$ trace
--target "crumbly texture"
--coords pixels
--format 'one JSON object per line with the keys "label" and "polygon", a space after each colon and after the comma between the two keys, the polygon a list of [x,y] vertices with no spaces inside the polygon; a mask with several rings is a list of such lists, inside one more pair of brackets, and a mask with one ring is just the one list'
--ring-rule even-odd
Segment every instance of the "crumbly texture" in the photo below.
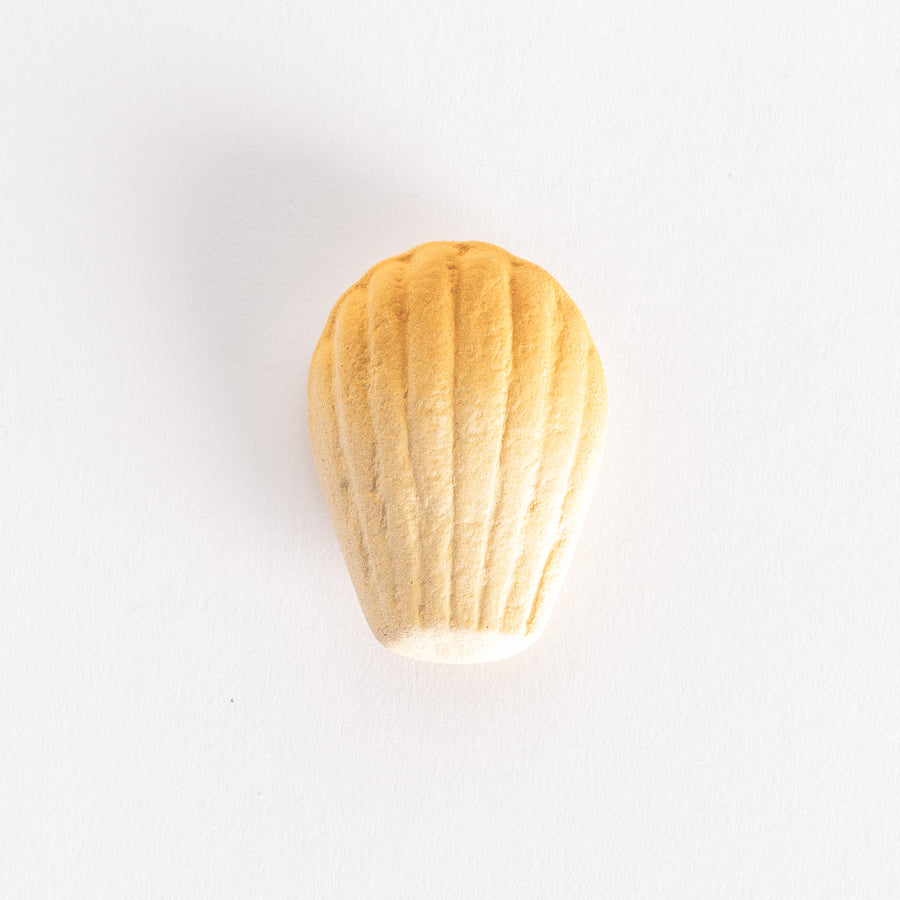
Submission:
{"label": "crumbly texture", "polygon": [[308,388],[309,427],[319,477],[360,604],[372,631],[385,646],[405,655],[442,662],[479,662],[519,653],[539,635],[554,600],[583,514],[606,423],[607,397],[602,365],[581,313],[559,284],[546,271],[493,245],[477,242],[432,242],[377,264],[336,302],[313,355]]}

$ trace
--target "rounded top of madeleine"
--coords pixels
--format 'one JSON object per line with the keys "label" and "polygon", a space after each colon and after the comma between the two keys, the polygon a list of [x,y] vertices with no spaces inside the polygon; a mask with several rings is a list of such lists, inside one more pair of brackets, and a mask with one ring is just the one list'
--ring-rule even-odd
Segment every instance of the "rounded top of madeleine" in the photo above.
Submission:
{"label": "rounded top of madeleine", "polygon": [[[322,337],[330,336],[340,309],[348,297],[365,290],[368,302],[380,305],[388,303],[402,288],[408,302],[431,288],[430,282],[440,271],[456,275],[464,272],[467,278],[482,280],[484,289],[496,288],[496,281],[505,281],[507,291],[513,290],[543,297],[546,302],[560,304],[563,314],[574,318],[587,331],[581,312],[556,279],[543,268],[511,253],[497,245],[479,241],[433,241],[420,244],[400,254],[384,259],[373,266],[341,296],[331,311]],[[516,276],[514,284],[511,275],[514,271]]]}

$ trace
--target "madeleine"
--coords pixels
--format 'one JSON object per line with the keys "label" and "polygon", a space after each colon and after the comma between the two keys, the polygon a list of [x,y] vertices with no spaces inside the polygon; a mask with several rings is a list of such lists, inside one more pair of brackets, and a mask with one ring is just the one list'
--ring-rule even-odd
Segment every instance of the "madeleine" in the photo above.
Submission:
{"label": "madeleine", "polygon": [[309,428],[319,477],[360,604],[373,633],[388,648],[404,655],[432,661],[466,663],[500,659],[523,650],[539,636],[555,599],[588,498],[606,421],[607,397],[602,365],[581,313],[559,284],[546,271],[493,245],[476,242],[432,242],[376,264],[336,302],[312,358],[308,391]]}

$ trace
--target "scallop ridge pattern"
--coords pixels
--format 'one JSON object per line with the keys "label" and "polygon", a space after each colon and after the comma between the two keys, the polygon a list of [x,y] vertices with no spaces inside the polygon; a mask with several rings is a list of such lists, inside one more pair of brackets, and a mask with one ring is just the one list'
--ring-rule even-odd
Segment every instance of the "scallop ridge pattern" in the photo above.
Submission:
{"label": "scallop ridge pattern", "polygon": [[338,300],[313,356],[309,386],[309,422],[317,469],[354,585],[372,632],[387,646],[427,658],[454,658],[453,643],[458,637],[460,661],[494,639],[512,638],[501,656],[522,648],[538,635],[556,596],[586,504],[606,422],[606,389],[602,366],[581,313],[556,281],[540,268],[487,243],[434,242],[377,264]]}

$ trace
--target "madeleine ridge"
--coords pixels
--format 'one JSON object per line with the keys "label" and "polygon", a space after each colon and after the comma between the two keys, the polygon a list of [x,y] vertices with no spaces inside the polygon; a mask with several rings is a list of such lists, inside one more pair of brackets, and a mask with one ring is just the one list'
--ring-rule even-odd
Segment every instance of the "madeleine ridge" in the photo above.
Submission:
{"label": "madeleine ridge", "polygon": [[431,661],[465,663],[498,659],[522,651],[539,636],[555,598],[586,505],[606,423],[607,395],[602,365],[582,315],[572,300],[546,271],[493,245],[477,242],[431,242],[376,264],[336,302],[314,352],[308,383],[309,430],[319,477],[357,595],[371,629],[383,645],[401,654]]}

